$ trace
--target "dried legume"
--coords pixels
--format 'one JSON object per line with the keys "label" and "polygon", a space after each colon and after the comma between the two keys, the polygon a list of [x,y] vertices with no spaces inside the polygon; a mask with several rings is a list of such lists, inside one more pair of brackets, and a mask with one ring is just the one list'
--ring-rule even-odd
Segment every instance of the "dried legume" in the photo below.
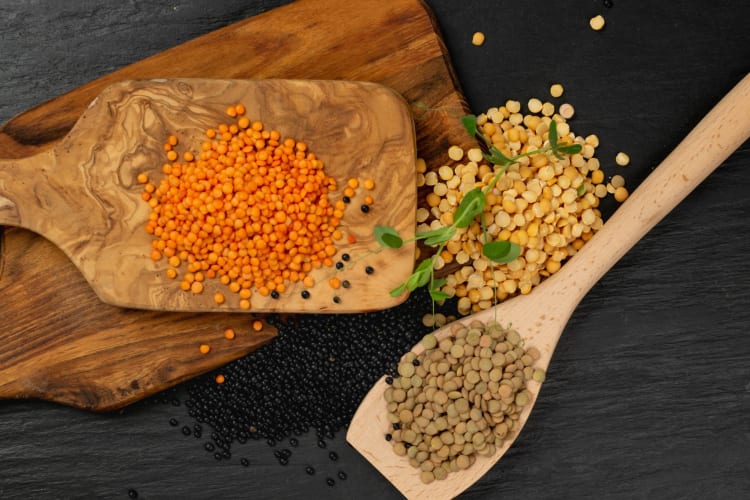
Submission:
{"label": "dried legume", "polygon": [[427,335],[423,340],[424,351],[419,356],[409,351],[398,364],[399,377],[394,379],[384,393],[389,422],[394,431],[386,430],[395,454],[408,457],[409,463],[420,471],[420,479],[425,483],[446,478],[449,473],[467,469],[474,463],[477,455],[491,456],[509,440],[513,439],[520,428],[519,417],[524,407],[532,402],[533,396],[526,386],[529,380],[544,381],[544,371],[532,366],[541,355],[536,348],[525,348],[519,333],[493,322],[486,324],[474,321],[469,327],[456,323],[451,328],[452,336],[436,343],[434,335]]}

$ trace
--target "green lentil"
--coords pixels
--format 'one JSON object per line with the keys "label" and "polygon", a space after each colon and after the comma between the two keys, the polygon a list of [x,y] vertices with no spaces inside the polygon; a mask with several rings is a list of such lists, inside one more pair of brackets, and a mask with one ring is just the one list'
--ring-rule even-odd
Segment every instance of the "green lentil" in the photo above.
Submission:
{"label": "green lentil", "polygon": [[422,338],[423,353],[417,356],[410,352],[404,356],[398,366],[399,377],[384,391],[389,421],[400,429],[393,432],[392,443],[395,454],[408,457],[411,465],[421,471],[420,478],[425,484],[445,478],[449,473],[468,469],[475,461],[477,455],[491,456],[509,439],[513,439],[520,426],[519,417],[524,407],[532,402],[533,396],[526,388],[527,381],[543,382],[545,371],[532,365],[542,356],[535,347],[526,348],[519,333],[494,322],[487,324],[473,322],[468,328],[458,323],[451,328],[451,336],[440,341],[431,333]]}

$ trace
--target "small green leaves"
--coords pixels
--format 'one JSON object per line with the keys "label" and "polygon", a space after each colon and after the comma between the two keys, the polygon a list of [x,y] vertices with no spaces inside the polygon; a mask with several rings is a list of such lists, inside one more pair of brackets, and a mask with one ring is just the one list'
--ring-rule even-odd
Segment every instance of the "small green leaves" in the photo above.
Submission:
{"label": "small green leaves", "polygon": [[576,154],[583,150],[581,144],[571,144],[559,145],[558,141],[557,122],[552,120],[549,126],[548,138],[550,143],[550,147],[553,154],[559,159],[563,159],[565,154],[569,155]]}
{"label": "small green leaves", "polygon": [[496,263],[502,264],[511,262],[519,256],[521,252],[521,248],[518,244],[508,241],[501,240],[489,242],[483,245],[482,252],[487,258]]}
{"label": "small green leaves", "polygon": [[[453,216],[453,221],[451,225],[416,233],[414,240],[422,240],[426,246],[438,247],[436,253],[431,257],[422,261],[408,279],[389,292],[395,298],[403,293],[429,284],[430,297],[436,302],[450,298],[449,294],[441,290],[447,282],[443,279],[434,279],[434,265],[445,246],[457,233],[457,229],[468,228],[476,219],[482,215],[487,201],[486,196],[495,186],[508,167],[519,162],[521,158],[550,153],[561,160],[566,155],[579,154],[582,150],[581,144],[569,144],[569,138],[565,138],[561,145],[556,120],[550,120],[548,134],[549,145],[532,151],[526,151],[510,157],[505,154],[486,136],[479,130],[476,115],[471,114],[460,117],[461,123],[469,135],[478,141],[484,160],[496,166],[492,178],[481,187],[477,187],[465,193]],[[483,220],[480,220],[485,243],[482,248],[482,254],[493,263],[502,264],[510,263],[520,256],[522,249],[518,244],[508,241],[489,241],[489,236]],[[394,228],[387,226],[375,226],[374,237],[382,247],[396,249],[401,247],[404,241]],[[586,191],[586,184],[581,184],[577,189],[578,196],[583,196]],[[433,110],[420,103],[419,108]]]}
{"label": "small green leaves", "polygon": [[393,297],[397,297],[407,290],[411,292],[418,288],[426,285],[431,279],[433,275],[433,266],[434,264],[432,259],[424,259],[408,279],[403,283],[390,291],[390,295]]}
{"label": "small green leaves", "polygon": [[456,234],[455,226],[446,226],[433,230],[417,233],[416,239],[423,239],[425,244],[429,246],[436,246],[445,243],[451,239]]}
{"label": "small green leaves", "polygon": [[440,290],[440,288],[446,284],[447,280],[445,279],[438,279],[434,280],[430,283],[429,292],[432,300],[436,302],[447,299],[451,297],[450,295]]}
{"label": "small green leaves", "polygon": [[477,133],[477,129],[476,116],[474,115],[466,115],[461,118],[461,122],[464,127],[468,133],[472,138],[476,137]]}
{"label": "small green leaves", "polygon": [[395,229],[389,226],[378,226],[380,225],[374,227],[374,236],[376,240],[383,248],[399,249],[403,244],[403,240]]}
{"label": "small green leaves", "polygon": [[460,203],[454,215],[453,225],[458,228],[463,228],[468,227],[475,218],[477,216],[482,213],[486,202],[486,198],[481,188],[475,188],[465,194]]}

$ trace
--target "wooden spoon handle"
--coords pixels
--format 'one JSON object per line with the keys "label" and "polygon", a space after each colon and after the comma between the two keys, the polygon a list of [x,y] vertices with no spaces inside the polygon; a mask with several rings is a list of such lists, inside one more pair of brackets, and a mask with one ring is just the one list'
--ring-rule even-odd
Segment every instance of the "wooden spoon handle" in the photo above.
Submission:
{"label": "wooden spoon handle", "polygon": [[568,291],[577,293],[576,304],[586,293],[611,267],[744,142],[750,137],[750,75],[747,75],[710,111],[673,151],[641,184],[597,233],[560,272],[572,285]]}

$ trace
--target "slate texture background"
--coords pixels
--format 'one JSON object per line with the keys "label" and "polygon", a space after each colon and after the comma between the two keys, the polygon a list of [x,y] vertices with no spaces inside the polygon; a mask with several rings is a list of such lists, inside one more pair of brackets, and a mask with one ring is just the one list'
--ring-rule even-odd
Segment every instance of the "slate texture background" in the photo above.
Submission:
{"label": "slate texture background", "polygon": [[[750,498],[750,274],[747,255],[750,206],[750,147],[747,143],[625,257],[586,297],[565,331],[531,420],[507,456],[464,496],[468,499],[512,498],[702,498],[735,499]],[[750,71],[750,3],[738,1],[613,1],[612,8],[597,0],[470,1],[430,0],[470,106],[478,113],[509,98],[545,97],[550,82],[561,81],[577,111],[572,128],[579,134],[598,133],[602,144],[598,152],[609,173],[623,173],[633,189],[732,85]],[[265,442],[236,447],[234,460],[217,462],[202,449],[202,441],[185,437],[167,422],[173,417],[189,422],[185,408],[159,402],[183,395],[183,387],[113,414],[95,415],[56,405],[32,401],[0,401],[0,498],[127,498],[131,488],[143,498],[399,498],[396,491],[337,435],[326,451],[316,448],[313,436],[304,436],[289,466],[279,466]],[[113,70],[184,41],[284,3],[279,1],[0,0],[0,121]],[[608,25],[598,34],[588,28],[588,19],[599,12],[605,16]],[[612,165],[615,152],[628,151],[633,163],[624,170]],[[323,479],[343,468],[349,477],[328,488]],[[486,45],[474,48],[469,41],[475,29],[487,33]],[[307,463],[319,469],[314,477],[302,472]],[[333,448],[341,456],[335,464],[326,455]],[[241,455],[251,460],[250,468],[239,465]]]}

